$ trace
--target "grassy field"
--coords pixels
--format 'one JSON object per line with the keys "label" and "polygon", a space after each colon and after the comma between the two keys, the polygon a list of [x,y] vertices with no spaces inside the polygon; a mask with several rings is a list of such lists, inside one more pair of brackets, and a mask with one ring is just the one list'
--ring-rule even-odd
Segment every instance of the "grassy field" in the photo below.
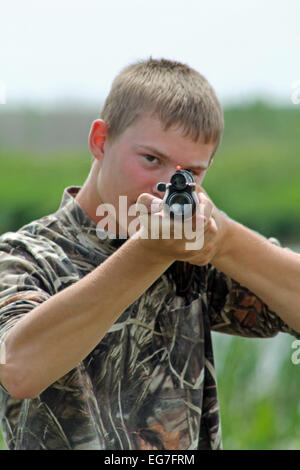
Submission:
{"label": "grassy field", "polygon": [[296,109],[272,109],[259,104],[254,105],[245,109],[230,109],[225,115],[225,130],[223,142],[210,171],[207,175],[204,186],[216,204],[231,216],[268,236],[277,236],[284,240],[293,239],[299,240],[300,228],[299,206],[300,200],[300,161],[299,157],[300,139],[299,135],[300,123],[300,112]]}
{"label": "grassy field", "polygon": [[[207,175],[203,185],[215,203],[230,216],[267,235],[277,236],[284,240],[299,239],[300,227],[299,207],[300,195],[300,176],[299,140],[300,116],[297,108],[285,109],[270,108],[258,103],[244,108],[234,108],[225,111],[225,131],[223,141],[215,157],[213,165]],[[0,233],[10,229],[14,230],[32,219],[53,211],[58,207],[63,189],[68,185],[81,185],[89,171],[91,158],[88,152],[58,152],[47,155],[14,152],[2,149],[0,153],[1,182],[0,187]]]}
{"label": "grassy field", "polygon": [[[217,206],[234,218],[267,236],[277,236],[284,244],[300,246],[300,160],[299,156],[300,140],[300,118],[299,107],[288,109],[272,108],[260,103],[255,103],[243,108],[230,108],[225,111],[225,131],[223,141],[204,183],[204,187]],[[291,362],[291,351],[292,337],[281,335],[271,340],[249,340],[214,334],[216,361],[225,449],[300,449],[299,367]],[[29,221],[54,211],[58,208],[63,190],[67,185],[82,185],[90,168],[91,158],[88,152],[74,152],[70,154],[63,152],[48,155],[14,152],[2,149],[0,153],[0,233],[18,228]]]}

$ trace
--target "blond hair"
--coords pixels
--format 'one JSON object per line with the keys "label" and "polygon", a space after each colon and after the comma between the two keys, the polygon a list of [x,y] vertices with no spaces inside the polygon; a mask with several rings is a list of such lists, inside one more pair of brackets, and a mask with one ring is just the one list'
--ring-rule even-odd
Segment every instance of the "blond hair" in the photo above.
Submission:
{"label": "blond hair", "polygon": [[205,77],[189,66],[180,62],[163,59],[150,59],[139,61],[124,68],[113,81],[111,89],[100,114],[100,118],[107,122],[109,127],[108,136],[112,139],[117,138],[125,129],[131,125],[144,113],[150,113],[159,118],[165,130],[174,125],[180,126],[184,135],[195,141],[203,139],[205,143],[211,142],[216,143],[215,152],[220,142],[224,126],[223,113],[222,108],[214,90]]}

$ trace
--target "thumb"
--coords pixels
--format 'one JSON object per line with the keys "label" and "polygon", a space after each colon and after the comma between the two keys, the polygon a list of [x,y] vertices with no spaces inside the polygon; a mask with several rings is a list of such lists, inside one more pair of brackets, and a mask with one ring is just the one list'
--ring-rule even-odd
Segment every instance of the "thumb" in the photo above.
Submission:
{"label": "thumb", "polygon": [[136,208],[142,213],[151,213],[160,212],[162,208],[162,199],[156,197],[148,193],[142,193],[138,198],[136,204]]}

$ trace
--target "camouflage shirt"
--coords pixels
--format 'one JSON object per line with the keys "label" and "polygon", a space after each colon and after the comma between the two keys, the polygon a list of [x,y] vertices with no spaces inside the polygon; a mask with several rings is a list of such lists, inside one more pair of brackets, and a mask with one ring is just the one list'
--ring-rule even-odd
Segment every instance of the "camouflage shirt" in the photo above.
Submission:
{"label": "camouflage shirt", "polygon": [[[222,447],[219,410],[211,336],[211,330],[251,337],[270,337],[282,331],[295,333],[255,295],[210,265],[199,267],[177,261],[158,279],[123,313],[100,342],[78,366],[54,383],[37,398],[20,400],[12,398],[1,386],[0,395],[0,410],[3,433],[9,449],[180,449],[218,449]],[[46,216],[23,227],[16,233],[6,233],[0,237],[0,340],[25,315],[40,303],[84,277],[120,247],[126,240],[99,238],[96,225],[83,210],[74,198],[80,188],[70,187],[64,191],[61,205],[56,213]]]}

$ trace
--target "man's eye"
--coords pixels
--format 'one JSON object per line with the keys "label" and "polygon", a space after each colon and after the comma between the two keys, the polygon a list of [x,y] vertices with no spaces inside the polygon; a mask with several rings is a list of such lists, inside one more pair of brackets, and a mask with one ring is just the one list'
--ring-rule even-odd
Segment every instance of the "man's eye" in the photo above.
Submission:
{"label": "man's eye", "polygon": [[148,162],[153,163],[157,161],[157,162],[159,161],[158,158],[151,155],[148,155],[146,154],[142,156],[148,161]]}

